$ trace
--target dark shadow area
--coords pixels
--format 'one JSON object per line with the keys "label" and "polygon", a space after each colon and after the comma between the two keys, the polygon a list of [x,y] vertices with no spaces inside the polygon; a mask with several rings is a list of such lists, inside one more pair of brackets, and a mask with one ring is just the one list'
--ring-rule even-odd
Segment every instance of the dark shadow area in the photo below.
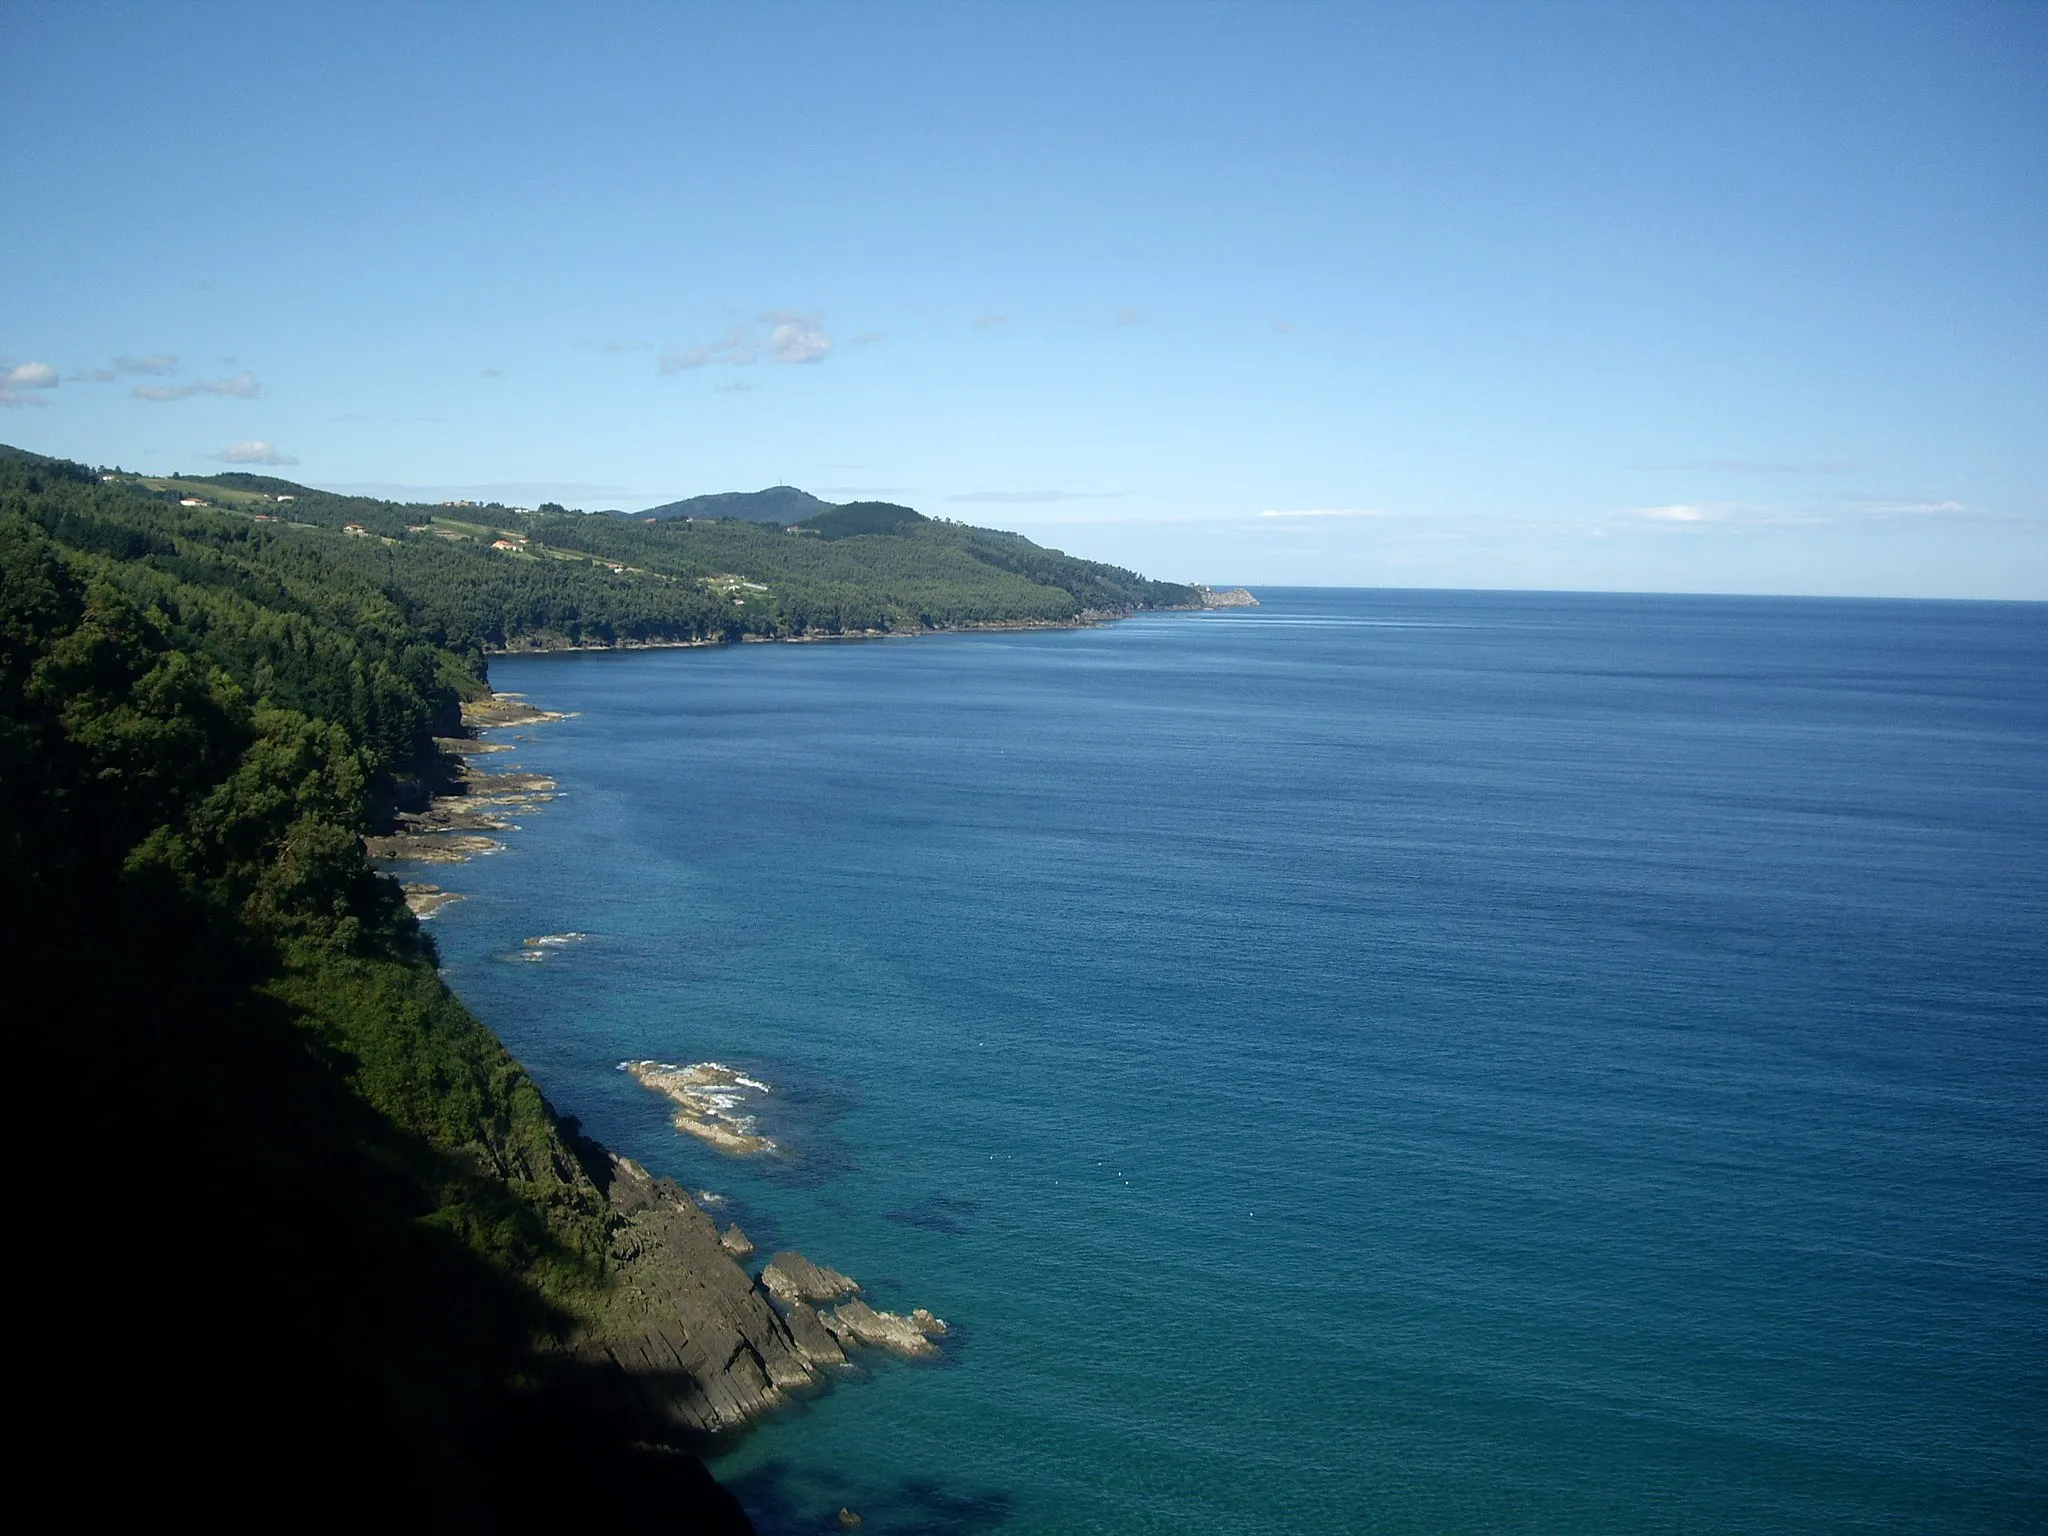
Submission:
{"label": "dark shadow area", "polygon": [[763,1536],[802,1536],[851,1528],[838,1518],[842,1508],[860,1517],[860,1529],[898,1536],[969,1536],[998,1529],[1015,1518],[1015,1497],[1001,1491],[953,1489],[926,1479],[909,1478],[877,1486],[779,1460],[731,1478],[726,1485]]}
{"label": "dark shadow area", "polygon": [[537,1389],[531,1343],[567,1321],[533,1290],[437,1223],[437,1198],[478,1175],[370,1109],[287,1006],[257,994],[209,985],[183,955],[127,940],[115,956],[93,938],[101,923],[54,924],[17,911],[9,924],[16,1133],[57,1199],[33,1305],[54,1324],[26,1331],[17,1358],[18,1403],[33,1404],[17,1443],[25,1465],[72,1469],[103,1460],[112,1476],[65,1475],[66,1509],[81,1522],[185,1513],[217,1522],[275,1523],[317,1509],[323,1522],[507,1531],[558,1529],[573,1521],[630,1531],[746,1531],[746,1522],[687,1447],[648,1447],[622,1416],[591,1412],[597,1394],[567,1381]]}

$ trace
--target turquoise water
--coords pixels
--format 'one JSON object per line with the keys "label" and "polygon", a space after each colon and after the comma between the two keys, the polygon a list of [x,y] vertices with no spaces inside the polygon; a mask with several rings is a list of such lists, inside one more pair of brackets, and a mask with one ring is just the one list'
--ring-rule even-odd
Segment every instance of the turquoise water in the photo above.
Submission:
{"label": "turquoise water", "polygon": [[[437,877],[472,897],[435,919],[452,983],[567,1111],[613,1147],[717,1195],[764,1249],[788,1244],[860,1278],[884,1307],[929,1306],[956,1325],[942,1364],[881,1363],[748,1435],[714,1464],[768,1533],[825,1529],[843,1504],[878,1532],[2026,1531],[2048,1522],[2048,608],[2019,606],[1280,590],[1255,611],[1148,616],[1099,630],[498,660],[493,681],[580,718],[512,734],[521,765],[558,776],[566,793],[491,858]],[[722,1060],[773,1085],[758,1116],[785,1156],[742,1163],[683,1138],[617,1062]],[[516,963],[523,938],[568,930],[589,938]]]}

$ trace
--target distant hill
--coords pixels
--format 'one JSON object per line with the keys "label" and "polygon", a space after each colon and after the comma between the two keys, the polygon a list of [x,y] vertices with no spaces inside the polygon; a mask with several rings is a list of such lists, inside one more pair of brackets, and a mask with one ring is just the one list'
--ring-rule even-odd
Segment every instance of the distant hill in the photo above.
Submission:
{"label": "distant hill", "polygon": [[788,527],[832,510],[834,505],[792,486],[781,485],[750,493],[736,492],[707,494],[672,502],[627,515],[635,518],[665,520],[673,518],[708,519],[734,519]]}
{"label": "distant hill", "polygon": [[240,581],[256,584],[318,570],[371,585],[437,645],[463,657],[479,677],[491,652],[559,647],[913,632],[966,626],[1068,624],[1145,609],[1201,607],[1199,591],[1041,547],[1020,536],[924,516],[906,506],[868,501],[836,505],[786,485],[757,493],[702,496],[640,514],[602,515],[464,502],[400,503],[338,494],[268,475],[154,476],[85,467],[0,448],[0,469],[12,461],[27,481],[87,487],[105,515],[51,503],[48,531],[58,542],[147,568],[188,572],[193,561],[236,557]]}
{"label": "distant hill", "polygon": [[847,538],[865,534],[895,533],[910,525],[929,521],[923,515],[908,507],[882,502],[856,502],[830,508],[795,525],[796,532],[814,534],[827,539]]}

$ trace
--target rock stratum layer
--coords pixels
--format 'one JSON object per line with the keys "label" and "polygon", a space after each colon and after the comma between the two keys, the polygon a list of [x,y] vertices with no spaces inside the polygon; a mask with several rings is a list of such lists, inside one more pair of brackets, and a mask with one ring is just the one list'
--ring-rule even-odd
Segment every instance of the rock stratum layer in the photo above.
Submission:
{"label": "rock stratum layer", "polygon": [[655,1177],[629,1159],[609,1156],[603,1195],[610,1210],[611,1285],[586,1308],[586,1323],[561,1352],[563,1372],[606,1399],[612,1413],[657,1433],[692,1436],[733,1430],[850,1365],[849,1350],[872,1347],[905,1356],[931,1355],[948,1326],[923,1308],[905,1316],[878,1311],[857,1296],[824,1313],[811,1304],[848,1297],[861,1289],[854,1280],[791,1252],[777,1253],[756,1282],[735,1258],[736,1245],[675,1181]]}

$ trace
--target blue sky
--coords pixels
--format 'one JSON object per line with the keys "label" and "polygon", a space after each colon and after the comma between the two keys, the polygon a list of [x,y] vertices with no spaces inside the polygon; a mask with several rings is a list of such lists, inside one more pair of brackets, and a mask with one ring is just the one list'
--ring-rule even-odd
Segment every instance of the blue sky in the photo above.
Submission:
{"label": "blue sky", "polygon": [[878,495],[1173,578],[1242,582],[2048,597],[2048,5],[1476,5],[103,6],[0,3],[7,237],[0,244],[0,440],[95,462],[196,473],[267,458],[311,484],[605,507],[788,481],[836,499]]}

